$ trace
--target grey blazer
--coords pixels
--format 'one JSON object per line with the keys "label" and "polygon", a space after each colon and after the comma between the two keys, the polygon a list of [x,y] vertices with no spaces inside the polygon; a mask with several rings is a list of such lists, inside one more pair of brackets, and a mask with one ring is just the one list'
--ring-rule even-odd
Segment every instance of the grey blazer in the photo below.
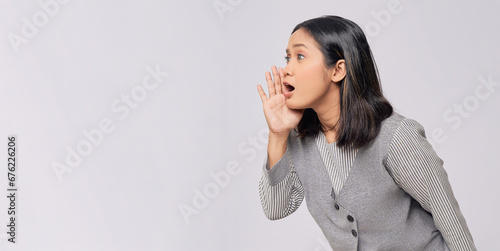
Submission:
{"label": "grey blazer", "polygon": [[372,142],[359,149],[348,177],[338,195],[334,196],[331,182],[324,163],[313,137],[298,138],[296,132],[292,131],[289,136],[287,150],[282,158],[269,172],[270,184],[275,184],[284,179],[291,169],[291,162],[303,186],[308,209],[315,220],[322,230],[333,250],[450,250],[435,225],[431,214],[425,210],[408,194],[396,184],[384,165],[392,137],[399,123],[404,117],[394,112],[390,117],[383,121],[380,133]]}

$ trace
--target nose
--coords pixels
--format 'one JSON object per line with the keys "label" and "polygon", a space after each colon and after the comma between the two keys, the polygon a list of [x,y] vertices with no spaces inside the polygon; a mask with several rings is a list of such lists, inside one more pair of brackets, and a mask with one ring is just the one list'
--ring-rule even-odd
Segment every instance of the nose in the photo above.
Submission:
{"label": "nose", "polygon": [[292,76],[293,74],[293,69],[290,65],[290,63],[286,65],[283,69],[283,73],[285,77],[288,76]]}

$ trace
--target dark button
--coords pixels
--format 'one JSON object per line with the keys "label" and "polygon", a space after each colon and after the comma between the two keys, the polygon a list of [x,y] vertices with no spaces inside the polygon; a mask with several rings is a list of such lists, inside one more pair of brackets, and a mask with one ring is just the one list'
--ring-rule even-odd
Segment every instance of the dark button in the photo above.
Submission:
{"label": "dark button", "polygon": [[336,203],[334,203],[334,206],[336,210],[339,210],[339,205]]}
{"label": "dark button", "polygon": [[349,222],[353,222],[354,220],[354,219],[350,214],[349,216],[348,214],[347,219]]}
{"label": "dark button", "polygon": [[357,237],[357,232],[353,229],[351,232],[354,237]]}

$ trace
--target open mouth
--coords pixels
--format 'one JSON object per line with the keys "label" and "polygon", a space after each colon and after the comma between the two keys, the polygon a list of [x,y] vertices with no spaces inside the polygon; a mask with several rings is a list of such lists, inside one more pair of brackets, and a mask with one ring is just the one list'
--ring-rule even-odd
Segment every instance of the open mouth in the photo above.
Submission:
{"label": "open mouth", "polygon": [[290,92],[294,91],[295,87],[294,87],[291,85],[285,82],[283,83],[286,89],[286,93],[290,93]]}

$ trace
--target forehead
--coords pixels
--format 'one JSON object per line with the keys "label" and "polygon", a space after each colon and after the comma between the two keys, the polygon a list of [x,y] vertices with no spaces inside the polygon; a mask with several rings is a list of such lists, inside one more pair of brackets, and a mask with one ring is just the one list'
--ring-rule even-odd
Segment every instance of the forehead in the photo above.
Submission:
{"label": "forehead", "polygon": [[314,39],[309,33],[309,32],[301,28],[296,31],[290,36],[287,48],[286,49],[287,52],[294,49],[294,48],[303,47],[297,45],[304,45],[307,49],[311,50],[319,48],[318,47],[317,43]]}

